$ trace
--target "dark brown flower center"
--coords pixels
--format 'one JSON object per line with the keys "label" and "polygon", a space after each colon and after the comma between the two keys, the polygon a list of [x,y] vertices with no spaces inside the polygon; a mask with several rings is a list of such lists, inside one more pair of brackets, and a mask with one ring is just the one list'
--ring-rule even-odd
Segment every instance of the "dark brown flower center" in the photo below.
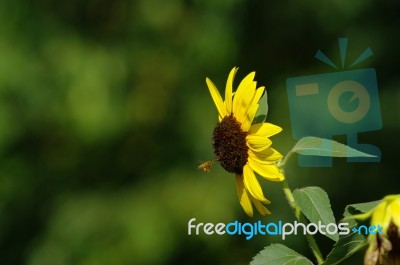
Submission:
{"label": "dark brown flower center", "polygon": [[392,248],[390,252],[389,250],[388,257],[388,263],[389,265],[394,264],[392,265],[400,264],[400,231],[398,227],[392,221],[389,226],[387,232],[387,234],[388,238],[392,245]]}
{"label": "dark brown flower center", "polygon": [[243,168],[247,162],[248,156],[248,148],[246,144],[246,132],[242,131],[240,123],[236,119],[233,114],[228,115],[230,116],[225,116],[220,123],[218,123],[213,132],[212,145],[213,143],[214,153],[217,159],[225,170],[232,173],[243,174]]}

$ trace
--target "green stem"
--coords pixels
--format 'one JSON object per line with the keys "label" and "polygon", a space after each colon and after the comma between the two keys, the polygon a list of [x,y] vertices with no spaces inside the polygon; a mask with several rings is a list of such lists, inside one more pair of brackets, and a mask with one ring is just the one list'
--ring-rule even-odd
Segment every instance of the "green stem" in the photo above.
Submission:
{"label": "green stem", "polygon": [[281,182],[283,189],[283,190],[285,194],[287,199],[290,206],[294,211],[296,218],[299,219],[300,217],[300,209],[296,206],[294,198],[290,188],[289,187],[286,180],[284,180]]}
{"label": "green stem", "polygon": [[287,155],[280,161],[278,163],[278,167],[281,168],[281,172],[283,170],[287,162],[292,155],[293,154],[292,150],[290,151],[289,151]]}
{"label": "green stem", "polygon": [[[306,221],[305,217],[297,206],[294,199],[292,192],[287,183],[285,179],[281,182],[282,184],[283,190],[290,206],[294,212],[296,219],[300,222],[305,223]],[[306,233],[306,238],[312,251],[314,255],[317,260],[318,264],[322,264],[324,261],[323,256],[313,236]]]}

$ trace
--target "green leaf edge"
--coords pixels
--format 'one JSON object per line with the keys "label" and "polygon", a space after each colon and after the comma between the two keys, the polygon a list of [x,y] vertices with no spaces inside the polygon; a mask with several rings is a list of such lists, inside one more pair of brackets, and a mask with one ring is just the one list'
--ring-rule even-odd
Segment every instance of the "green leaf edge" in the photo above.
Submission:
{"label": "green leaf edge", "polygon": [[[297,141],[297,142],[293,148],[289,151],[289,153],[293,153],[294,152],[303,155],[321,156],[338,157],[377,157],[374,155],[368,154],[363,152],[336,141],[329,139],[311,136],[306,136]],[[327,151],[327,149],[317,148],[318,147],[313,148],[301,149],[301,145],[308,144],[310,143],[305,141],[313,141],[311,140],[317,141],[321,141],[331,142],[332,146],[334,144],[337,146],[341,146],[339,147],[344,148],[353,153],[349,155],[349,152],[345,152],[344,156],[342,151],[335,151],[332,147],[331,154],[331,155],[322,154],[314,153],[310,153],[307,151],[313,151],[317,152],[318,150],[323,151]]]}
{"label": "green leaf edge", "polygon": [[[297,258],[303,261],[308,263],[299,263],[299,265],[305,264],[309,264],[313,265],[313,263],[308,259],[294,250],[284,245],[275,243],[265,247],[264,249],[260,251],[257,255],[253,257],[253,259],[250,263],[250,265],[261,265],[256,260],[258,257],[263,258],[263,252],[271,251],[268,249],[271,248],[279,248],[278,250],[283,252],[285,251],[289,253],[293,256],[299,257]],[[269,265],[271,261],[268,261],[268,263],[262,263],[262,264]],[[282,263],[282,265],[287,264],[289,263],[286,262],[284,263]],[[272,249],[272,251],[277,251],[273,249]],[[296,263],[297,265],[297,260]]]}

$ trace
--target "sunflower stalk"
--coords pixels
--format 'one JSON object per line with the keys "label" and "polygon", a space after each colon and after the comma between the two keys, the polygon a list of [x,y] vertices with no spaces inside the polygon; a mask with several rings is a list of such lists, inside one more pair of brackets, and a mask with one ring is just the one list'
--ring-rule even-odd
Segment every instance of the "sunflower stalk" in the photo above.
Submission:
{"label": "sunflower stalk", "polygon": [[[294,212],[296,219],[300,222],[304,223],[306,222],[306,218],[305,217],[301,212],[299,208],[296,204],[294,199],[293,194],[287,183],[286,178],[281,182],[283,189],[284,193],[289,204],[291,208]],[[324,261],[323,256],[313,236],[308,234],[306,234],[306,238],[308,242],[309,246],[313,253],[316,259],[318,264],[322,264]],[[284,176],[284,169],[281,168],[281,171]]]}

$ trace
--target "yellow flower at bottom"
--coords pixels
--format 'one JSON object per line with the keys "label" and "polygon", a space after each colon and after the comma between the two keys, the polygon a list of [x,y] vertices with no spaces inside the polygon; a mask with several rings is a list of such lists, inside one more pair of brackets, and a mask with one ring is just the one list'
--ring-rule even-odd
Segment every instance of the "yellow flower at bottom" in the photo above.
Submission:
{"label": "yellow flower at bottom", "polygon": [[283,156],[271,147],[272,141],[268,138],[282,131],[281,128],[270,123],[264,123],[252,124],[259,106],[258,102],[263,94],[265,89],[264,87],[257,88],[256,80],[254,82],[255,72],[248,74],[240,83],[235,93],[233,93],[233,80],[238,69],[236,67],[231,70],[226,84],[225,95],[225,99],[223,100],[218,90],[211,80],[206,77],[206,82],[219,114],[219,122],[214,129],[212,143],[217,160],[225,170],[236,175],[236,181],[237,193],[240,203],[244,210],[249,216],[253,216],[253,204],[261,215],[271,214],[264,205],[271,202],[265,198],[262,190],[255,173],[268,180],[273,181],[281,181],[285,179],[281,173],[276,164]]}
{"label": "yellow flower at bottom", "polygon": [[388,195],[373,209],[366,213],[352,216],[352,218],[362,220],[371,217],[371,225],[378,226],[378,225],[382,227],[382,235],[376,234],[370,234],[368,238],[369,246],[364,258],[364,265],[400,265],[400,195]]}

